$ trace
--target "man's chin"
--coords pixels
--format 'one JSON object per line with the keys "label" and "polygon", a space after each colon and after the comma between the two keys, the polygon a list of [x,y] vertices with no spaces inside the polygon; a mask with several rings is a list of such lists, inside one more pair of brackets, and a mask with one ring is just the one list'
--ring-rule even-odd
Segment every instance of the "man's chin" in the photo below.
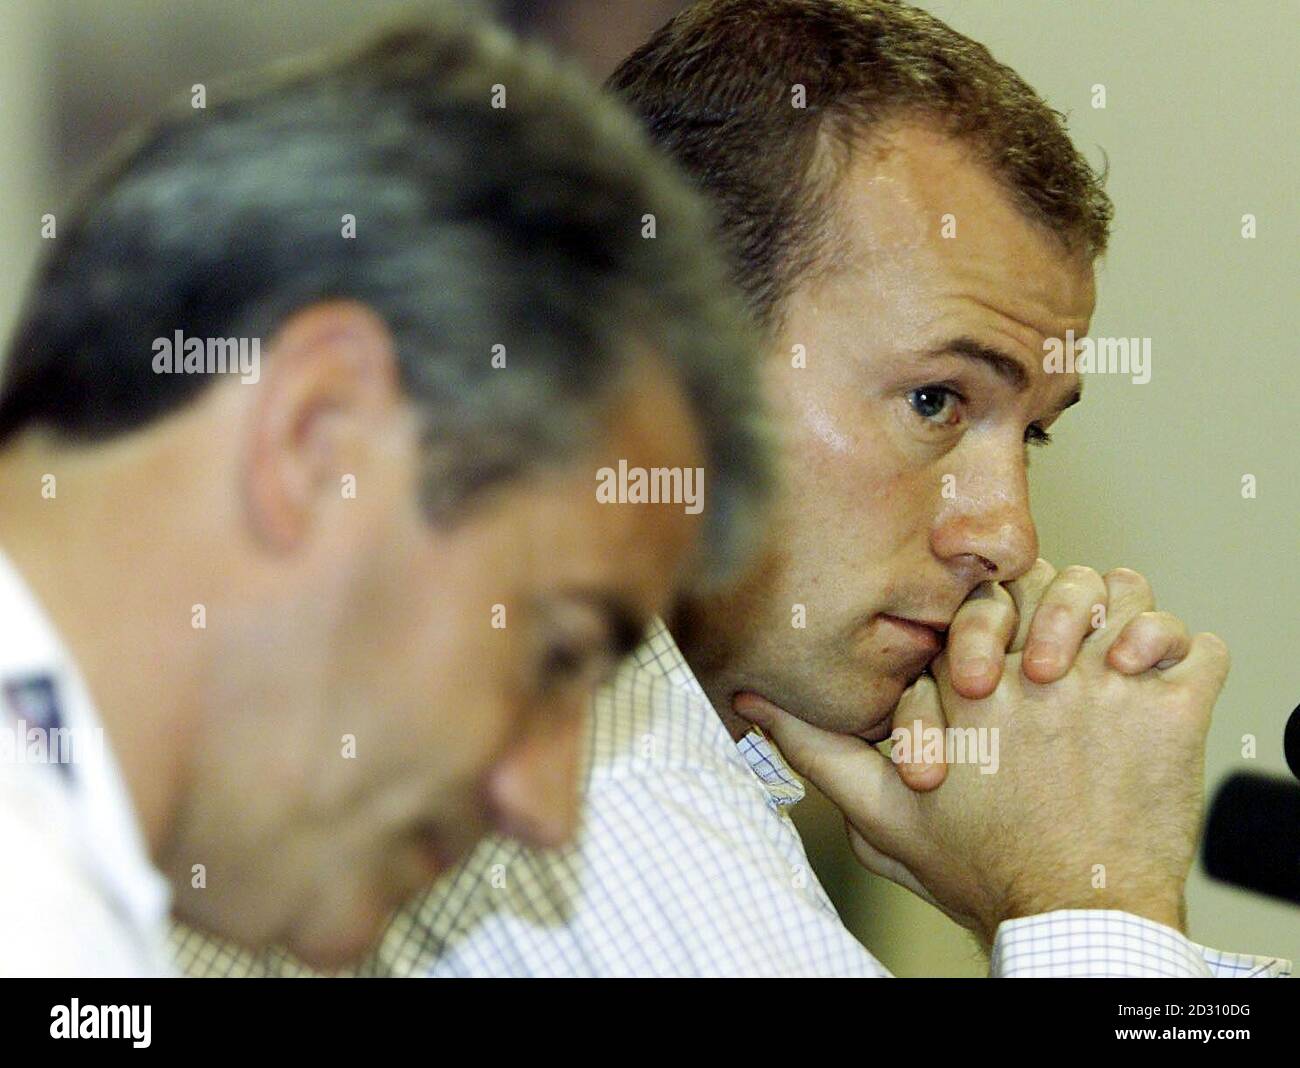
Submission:
{"label": "man's chin", "polygon": [[868,693],[860,694],[856,701],[846,700],[814,708],[810,705],[802,709],[788,710],[807,722],[824,730],[861,737],[874,742],[889,737],[895,707],[910,682],[886,680],[876,680]]}
{"label": "man's chin", "polygon": [[892,731],[894,717],[897,706],[903,694],[925,670],[921,669],[903,676],[878,678],[872,680],[869,696],[865,699],[865,705],[854,710],[851,727],[841,733],[849,733],[873,743],[878,743],[888,738]]}
{"label": "man's chin", "polygon": [[334,971],[358,963],[374,948],[382,931],[382,924],[358,925],[349,932],[331,931],[322,933],[320,937],[293,938],[288,941],[287,948],[294,957],[313,969],[323,971]]}
{"label": "man's chin", "polygon": [[328,971],[347,967],[358,963],[375,948],[392,913],[359,900],[351,909],[334,914],[320,914],[300,917],[299,925],[285,937],[285,945],[292,955],[313,969]]}
{"label": "man's chin", "polygon": [[[861,647],[850,652],[848,657],[838,656],[821,660],[822,670],[787,678],[756,679],[738,689],[752,692],[801,720],[826,731],[878,740],[889,737],[895,710],[904,693],[928,668],[928,662],[910,658],[891,658],[882,650]],[[777,698],[777,693],[790,699],[788,704]]]}

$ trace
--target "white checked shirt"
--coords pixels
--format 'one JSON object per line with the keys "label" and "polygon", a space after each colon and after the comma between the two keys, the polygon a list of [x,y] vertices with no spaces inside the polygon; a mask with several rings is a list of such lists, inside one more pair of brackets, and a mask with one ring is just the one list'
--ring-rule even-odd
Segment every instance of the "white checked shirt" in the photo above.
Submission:
{"label": "white checked shirt", "polygon": [[[844,927],[812,870],[788,810],[805,792],[773,745],[755,733],[735,744],[664,626],[657,621],[646,640],[596,699],[589,737],[587,797],[583,827],[573,848],[543,853],[491,838],[433,891],[397,916],[363,974],[457,976],[887,976],[887,971]],[[991,961],[993,976],[1284,976],[1290,962],[1207,951],[1164,925],[1115,911],[1061,911],[1003,923],[997,934]],[[282,956],[268,955],[255,962],[189,935],[179,944],[183,963],[194,974],[284,974],[299,970]]]}

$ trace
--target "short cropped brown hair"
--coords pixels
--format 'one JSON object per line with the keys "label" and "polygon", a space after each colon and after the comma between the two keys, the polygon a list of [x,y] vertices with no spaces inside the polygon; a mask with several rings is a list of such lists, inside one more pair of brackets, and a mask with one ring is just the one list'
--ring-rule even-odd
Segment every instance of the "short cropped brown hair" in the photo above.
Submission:
{"label": "short cropped brown hair", "polygon": [[[898,119],[918,118],[971,146],[1026,216],[1054,233],[1066,248],[1094,259],[1105,250],[1113,210],[1101,179],[1068,139],[1064,115],[1050,108],[1012,69],[996,61],[987,49],[917,8],[891,0],[703,0],[676,16],[621,64],[607,84],[637,112],[653,136],[713,198],[736,274],[760,325],[770,328],[779,321],[781,303],[827,252],[833,199],[843,166],[855,146]],[[796,86],[803,86],[804,107],[794,106]]]}

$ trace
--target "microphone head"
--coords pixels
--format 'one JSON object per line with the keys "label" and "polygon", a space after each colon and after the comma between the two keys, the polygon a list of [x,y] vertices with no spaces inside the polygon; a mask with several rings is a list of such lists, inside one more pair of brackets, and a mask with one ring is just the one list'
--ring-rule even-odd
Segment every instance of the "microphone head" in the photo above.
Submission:
{"label": "microphone head", "polygon": [[1206,824],[1203,853],[1204,868],[1211,877],[1300,904],[1300,785],[1285,778],[1250,772],[1234,774],[1221,785],[1211,805]]}
{"label": "microphone head", "polygon": [[1286,761],[1293,774],[1300,780],[1300,706],[1297,706],[1290,716],[1284,734],[1284,752]]}

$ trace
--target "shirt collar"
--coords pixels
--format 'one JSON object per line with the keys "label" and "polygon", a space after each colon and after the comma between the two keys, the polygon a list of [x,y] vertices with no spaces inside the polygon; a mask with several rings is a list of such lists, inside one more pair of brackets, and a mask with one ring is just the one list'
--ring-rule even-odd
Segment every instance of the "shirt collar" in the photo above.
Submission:
{"label": "shirt collar", "polygon": [[[75,663],[41,605],[8,558],[0,550],[0,681],[22,679],[35,681],[52,702],[59,725],[70,728],[74,757],[65,787],[76,814],[79,853],[116,910],[148,941],[162,928],[170,908],[171,888],[151,862],[130,794],[93,701]],[[0,719],[17,714],[0,690]],[[78,748],[83,740],[103,742]]]}
{"label": "shirt collar", "polygon": [[[806,790],[777,748],[756,727],[734,745],[762,786],[775,806],[789,806],[803,799]],[[665,677],[674,685],[690,692],[712,711],[712,705],[664,622],[656,617],[651,623],[644,640],[631,656],[642,670]],[[731,741],[718,718],[721,734]]]}

